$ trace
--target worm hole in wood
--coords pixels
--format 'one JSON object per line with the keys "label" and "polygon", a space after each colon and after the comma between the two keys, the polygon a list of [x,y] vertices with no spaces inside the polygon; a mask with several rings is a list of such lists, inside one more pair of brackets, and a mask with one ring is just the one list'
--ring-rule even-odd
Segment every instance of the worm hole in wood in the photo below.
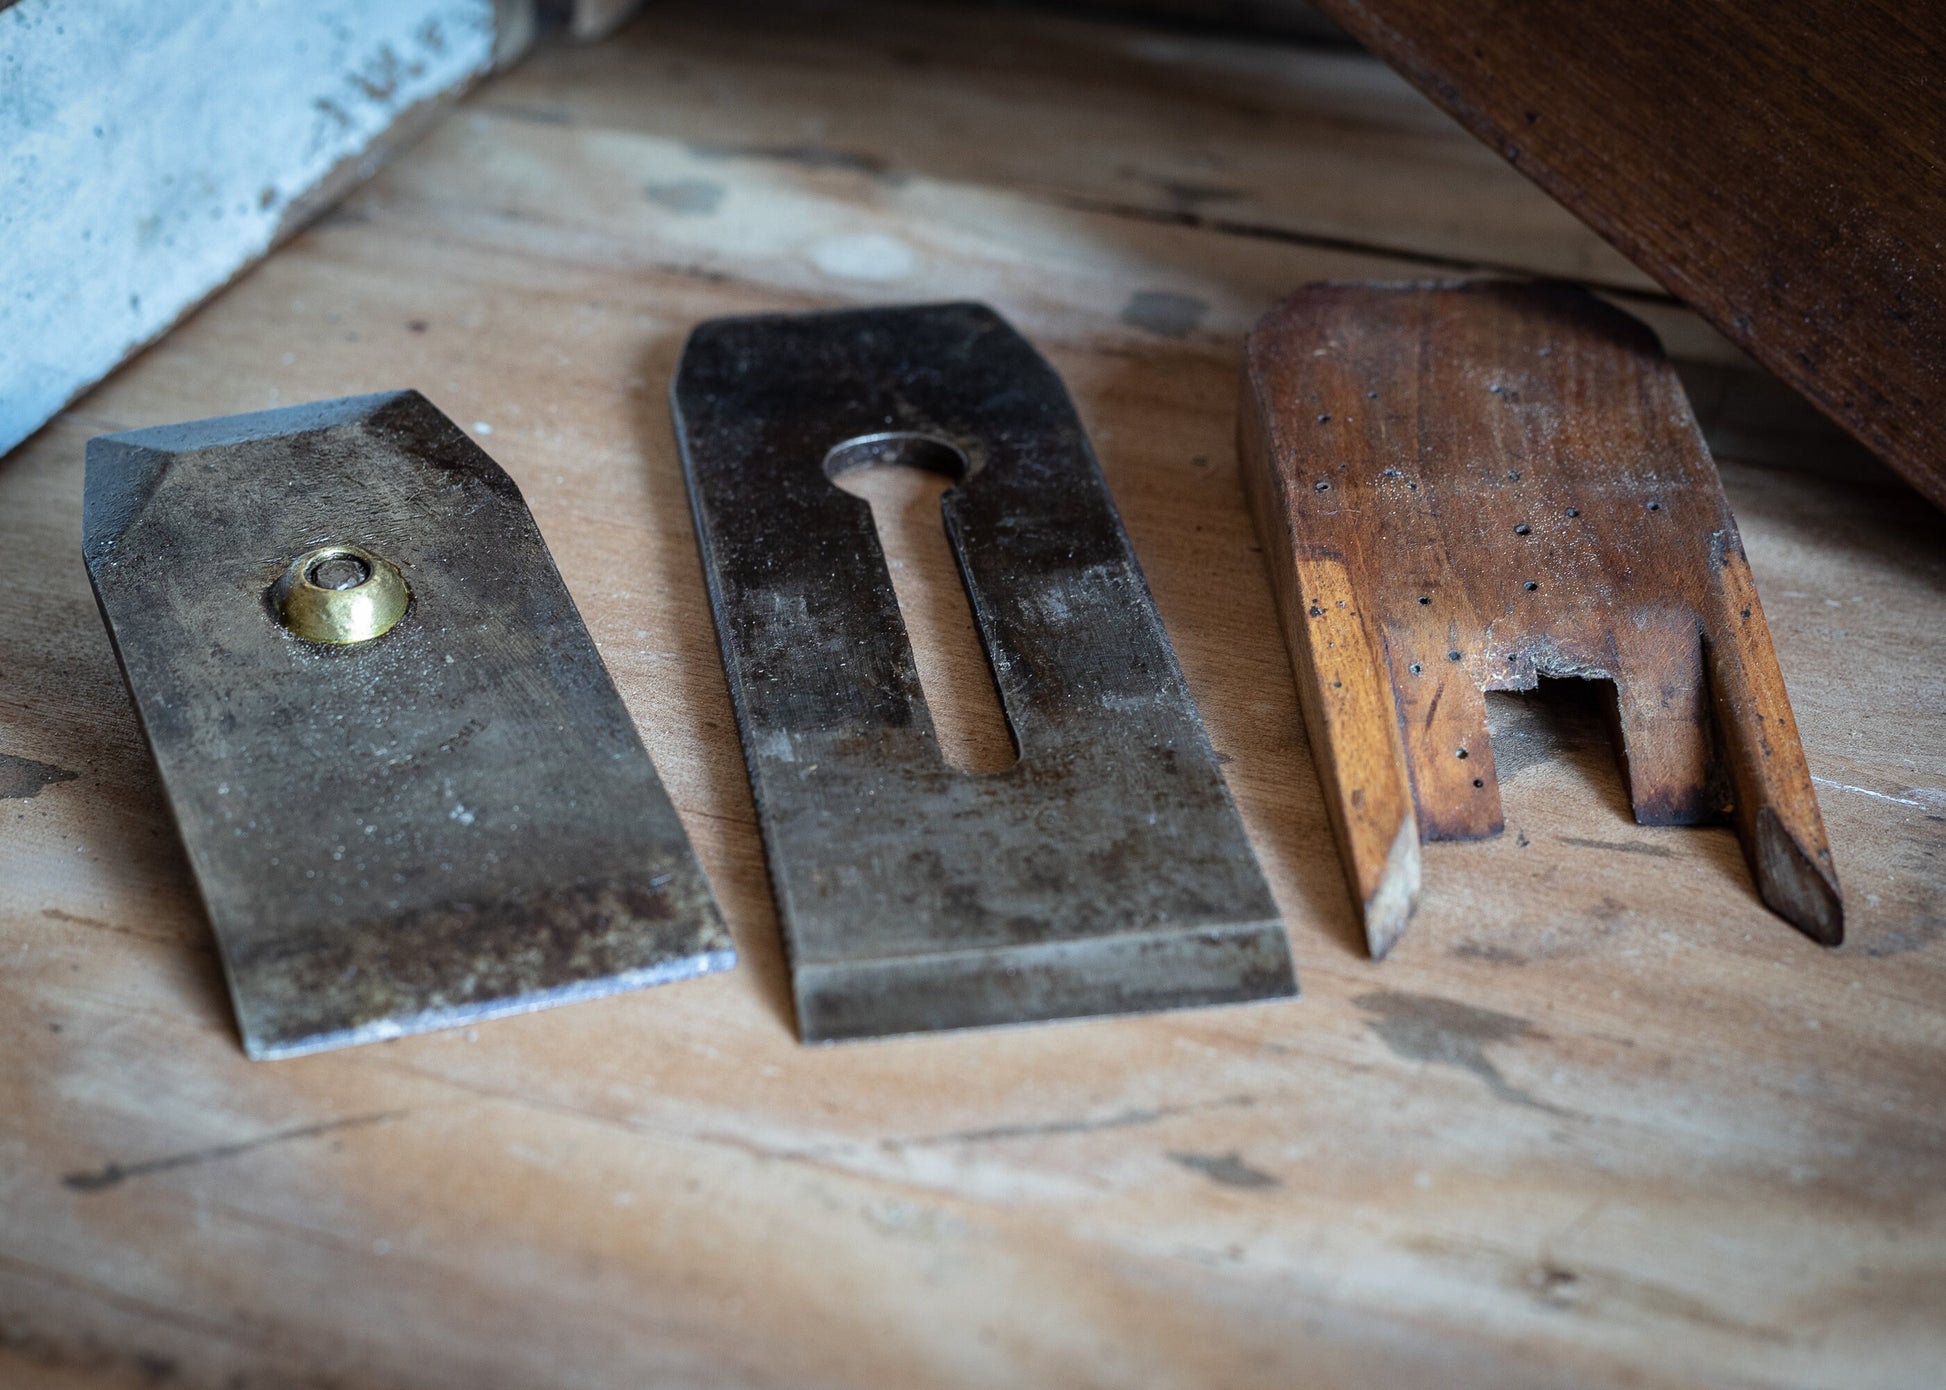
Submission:
{"label": "worm hole in wood", "polygon": [[1018,749],[1006,719],[990,661],[976,626],[963,575],[942,521],[941,498],[971,471],[965,453],[945,440],[925,434],[901,432],[860,436],[840,443],[827,454],[823,468],[833,484],[868,504],[912,650],[922,691],[945,762],[960,771],[978,774],[1002,771],[1017,762]]}

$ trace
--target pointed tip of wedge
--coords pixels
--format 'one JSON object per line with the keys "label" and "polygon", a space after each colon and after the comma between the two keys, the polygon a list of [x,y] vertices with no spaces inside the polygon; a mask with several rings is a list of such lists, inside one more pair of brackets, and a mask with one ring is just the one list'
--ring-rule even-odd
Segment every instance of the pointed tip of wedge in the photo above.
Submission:
{"label": "pointed tip of wedge", "polygon": [[1773,808],[1763,807],[1756,816],[1752,857],[1753,871],[1760,894],[1767,905],[1816,942],[1829,947],[1840,946],[1844,939],[1844,912],[1842,899],[1828,847],[1810,851],[1788,830]]}
{"label": "pointed tip of wedge", "polygon": [[1420,840],[1415,816],[1407,815],[1401,822],[1376,885],[1363,902],[1363,915],[1368,949],[1373,960],[1383,960],[1403,934],[1417,907],[1421,884]]}

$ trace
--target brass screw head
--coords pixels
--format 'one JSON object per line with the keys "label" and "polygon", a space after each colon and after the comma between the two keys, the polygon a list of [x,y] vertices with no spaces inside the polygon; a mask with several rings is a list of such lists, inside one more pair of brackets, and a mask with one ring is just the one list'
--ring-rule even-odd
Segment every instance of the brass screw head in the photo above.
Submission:
{"label": "brass screw head", "polygon": [[397,567],[359,546],[340,544],[316,548],[294,559],[272,589],[273,605],[282,624],[298,638],[321,644],[348,645],[368,641],[383,635],[406,613],[411,593]]}

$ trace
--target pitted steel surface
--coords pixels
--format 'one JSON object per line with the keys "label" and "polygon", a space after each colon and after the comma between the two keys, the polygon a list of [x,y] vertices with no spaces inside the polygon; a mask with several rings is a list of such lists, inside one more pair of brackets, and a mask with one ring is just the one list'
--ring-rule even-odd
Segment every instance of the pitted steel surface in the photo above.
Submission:
{"label": "pitted steel surface", "polygon": [[[983,305],[948,305],[713,320],[692,334],[674,388],[675,415],[716,620],[787,944],[802,1037],[823,1040],[1258,999],[1297,992],[1285,934],[1088,441],[1057,374],[1019,334]],[[833,485],[833,472],[878,461],[906,462],[955,475],[941,508],[1020,758],[1001,773],[965,774],[943,761],[868,505]]]}
{"label": "pitted steel surface", "polygon": [[[446,1026],[727,968],[736,957],[677,816],[517,489],[500,467],[419,394],[406,391],[105,436],[89,443],[84,532],[87,565],[218,938],[247,1052],[271,1058]],[[340,564],[315,576],[320,591],[355,593],[394,565],[410,590],[409,608],[379,634],[344,646],[298,636],[279,616],[288,568],[321,549]]]}

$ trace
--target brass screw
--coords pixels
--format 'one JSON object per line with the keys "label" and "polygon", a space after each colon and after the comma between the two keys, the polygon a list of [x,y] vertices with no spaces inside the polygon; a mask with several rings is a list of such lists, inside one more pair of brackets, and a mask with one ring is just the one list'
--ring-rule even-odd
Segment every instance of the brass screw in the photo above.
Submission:
{"label": "brass screw", "polygon": [[406,613],[411,592],[396,566],[356,545],[330,545],[310,551],[294,559],[272,589],[272,598],[281,623],[298,638],[322,644],[347,645],[368,641],[384,634]]}

